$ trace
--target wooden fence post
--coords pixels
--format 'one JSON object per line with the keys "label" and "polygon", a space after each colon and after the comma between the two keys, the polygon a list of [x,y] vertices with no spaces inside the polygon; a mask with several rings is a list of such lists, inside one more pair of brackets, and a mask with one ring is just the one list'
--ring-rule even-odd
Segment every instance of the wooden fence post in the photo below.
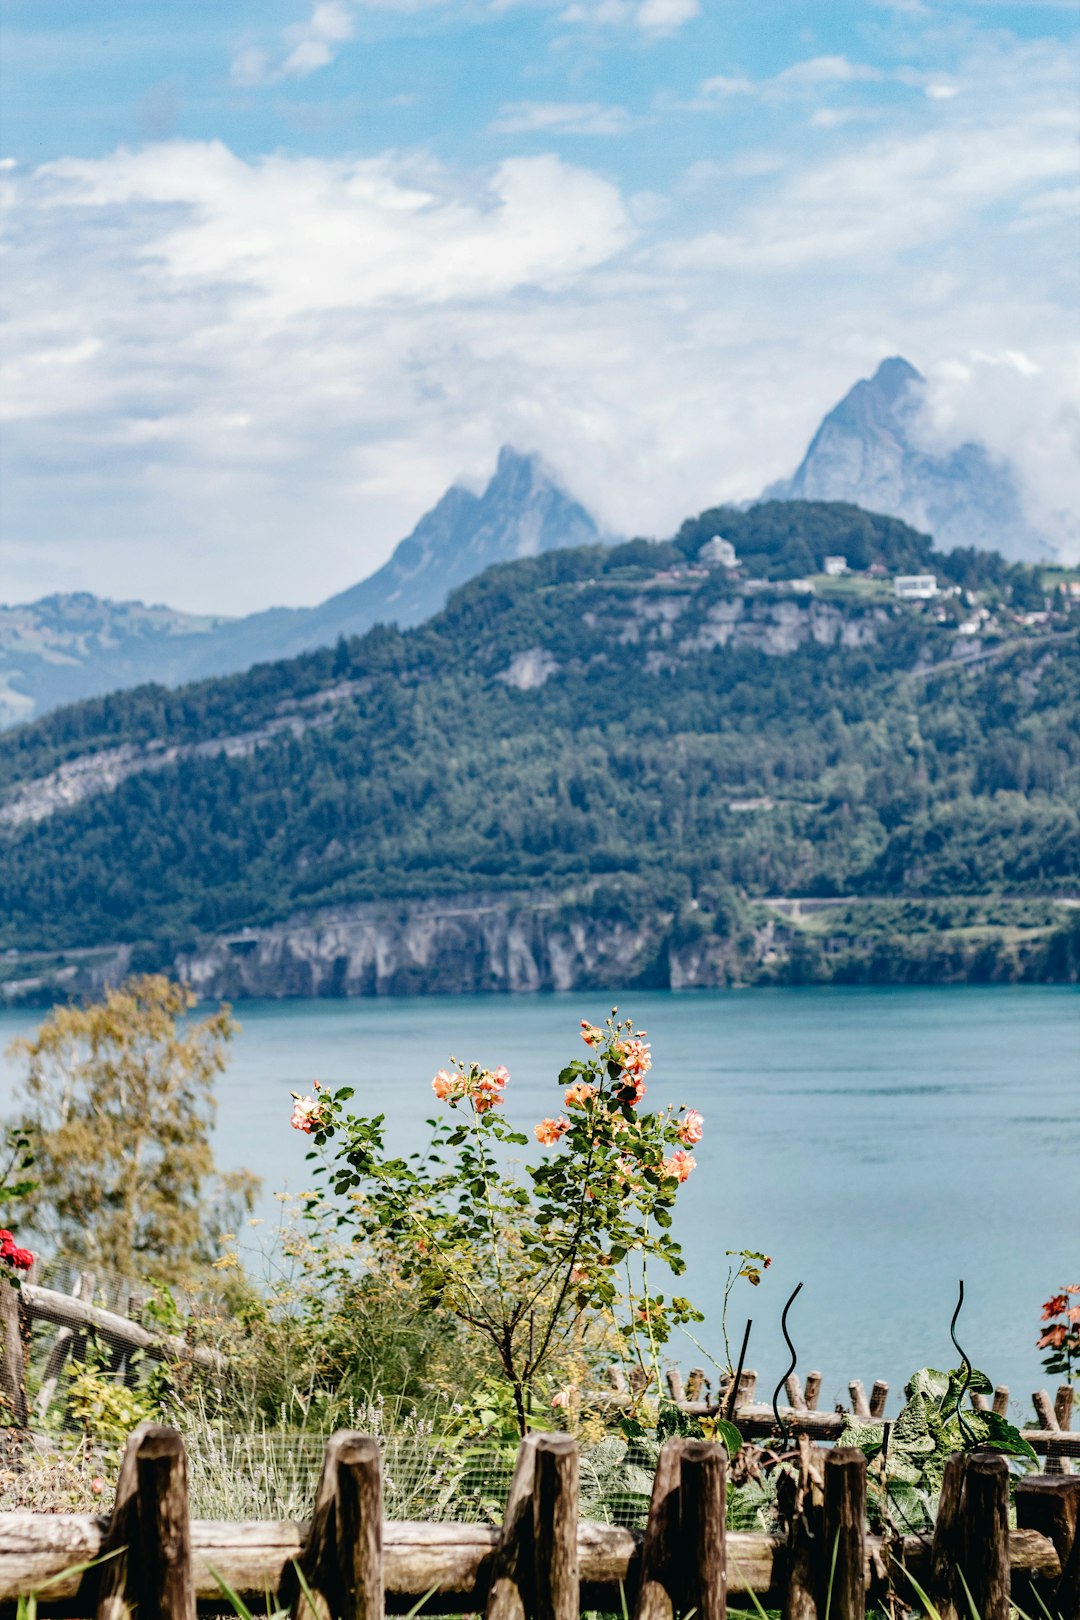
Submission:
{"label": "wooden fence post", "polygon": [[681,1453],[679,1491],[681,1558],[683,1569],[683,1612],[695,1610],[695,1620],[727,1620],[726,1510],[727,1488],[727,1453],[717,1442],[686,1440]]}
{"label": "wooden fence post", "polygon": [[134,1567],[137,1557],[137,1452],[142,1439],[151,1426],[144,1422],[129,1437],[121,1463],[109,1525],[102,1542],[101,1553],[104,1561],[96,1572],[95,1620],[133,1620],[138,1599],[134,1583]]}
{"label": "wooden fence post", "polygon": [[[1007,1461],[1001,1454],[985,1451],[975,1451],[967,1455],[964,1481],[959,1568],[980,1620],[1009,1620],[1011,1582],[1008,1515],[1009,1495],[1009,1473]],[[958,1581],[956,1599],[968,1596]]]}
{"label": "wooden fence post", "polygon": [[138,1589],[138,1615],[152,1615],[162,1620],[195,1620],[196,1613],[193,1581],[186,1459],[182,1437],[175,1429],[154,1425],[145,1430],[136,1453],[139,1546]]}
{"label": "wooden fence post", "polygon": [[302,1591],[296,1597],[292,1614],[307,1620],[382,1620],[384,1609],[383,1538],[381,1457],[375,1439],[351,1431],[339,1431],[327,1442],[307,1540],[299,1563],[311,1594],[310,1600]]}
{"label": "wooden fence post", "polygon": [[673,1436],[662,1443],[656,1468],[641,1555],[641,1575],[632,1620],[673,1620],[679,1609],[680,1581],[679,1559],[680,1493],[681,1464],[685,1441]]}
{"label": "wooden fence post", "polygon": [[1032,1584],[1038,1596],[1035,1603],[1036,1613],[1042,1608],[1063,1616],[1080,1613],[1080,1476],[1044,1475],[1018,1480],[1015,1491],[1017,1529],[1035,1531],[1049,1538],[1057,1552],[1061,1568],[1060,1578],[1052,1583],[1040,1582],[1033,1576]]}
{"label": "wooden fence post", "polygon": [[[35,1402],[34,1410],[38,1418],[42,1420],[46,1418],[75,1337],[74,1328],[64,1325],[59,1327],[49,1355],[42,1381]],[[92,1303],[96,1282],[95,1273],[83,1271],[78,1274],[72,1290],[72,1298],[85,1300]]]}
{"label": "wooden fence post", "polygon": [[937,1607],[941,1620],[956,1620],[969,1614],[967,1607],[960,1609],[954,1598],[954,1574],[960,1550],[961,1513],[966,1462],[965,1454],[955,1453],[946,1458],[932,1544],[928,1595]]}
{"label": "wooden fence post", "polygon": [[485,1609],[485,1620],[524,1620],[530,1605],[533,1552],[533,1498],[535,1475],[536,1436],[528,1435],[520,1443],[493,1562],[492,1577]]}
{"label": "wooden fence post", "polygon": [[832,1620],[862,1620],[865,1613],[865,1555],[866,1459],[863,1451],[853,1447],[837,1447],[826,1456],[824,1470],[824,1525],[825,1593],[820,1612],[828,1612]]}
{"label": "wooden fence post", "polygon": [[823,1379],[820,1371],[812,1371],[807,1374],[804,1395],[808,1410],[816,1411]]}
{"label": "wooden fence post", "polygon": [[579,1459],[577,1442],[569,1434],[538,1435],[536,1443],[533,1499],[534,1587],[536,1620],[579,1620],[580,1592],[577,1546],[579,1507]]}
{"label": "wooden fence post", "polygon": [[178,1431],[144,1422],[129,1437],[119,1474],[112,1516],[100,1549],[104,1560],[96,1574],[95,1620],[130,1620],[151,1614],[163,1620],[195,1620],[185,1453]]}
{"label": "wooden fence post", "polygon": [[808,1439],[804,1436],[799,1439],[799,1474],[787,1469],[780,1470],[777,1481],[777,1504],[787,1525],[782,1605],[782,1620],[818,1620],[818,1598],[816,1572],[818,1553],[823,1541],[822,1508],[823,1481]]}
{"label": "wooden fence post", "polygon": [[14,1285],[7,1276],[0,1275],[0,1395],[8,1406],[14,1425],[24,1429],[28,1423],[28,1409],[25,1386],[25,1359],[20,1306],[20,1288]]}

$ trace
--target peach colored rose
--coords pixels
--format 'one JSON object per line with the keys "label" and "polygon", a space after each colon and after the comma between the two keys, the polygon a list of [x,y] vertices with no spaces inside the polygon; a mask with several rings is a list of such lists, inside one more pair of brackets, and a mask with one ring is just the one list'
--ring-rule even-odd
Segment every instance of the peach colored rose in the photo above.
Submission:
{"label": "peach colored rose", "polygon": [[534,1127],[534,1135],[539,1144],[547,1146],[554,1145],[565,1133],[569,1128],[569,1121],[564,1118],[555,1119],[550,1117],[544,1119]]}
{"label": "peach colored rose", "polygon": [[664,1172],[667,1177],[675,1177],[680,1184],[686,1181],[696,1165],[696,1160],[683,1149],[679,1149],[669,1158],[664,1160],[663,1167]]}
{"label": "peach colored rose", "polygon": [[688,1109],[676,1133],[680,1141],[685,1145],[695,1145],[702,1140],[704,1123],[703,1116],[700,1112],[694,1109]]}

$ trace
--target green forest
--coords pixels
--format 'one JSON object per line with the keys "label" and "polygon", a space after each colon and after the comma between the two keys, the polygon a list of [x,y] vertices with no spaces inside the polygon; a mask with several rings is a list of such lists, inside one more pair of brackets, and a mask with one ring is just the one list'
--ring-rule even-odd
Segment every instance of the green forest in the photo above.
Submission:
{"label": "green forest", "polygon": [[[506,890],[581,892],[592,907],[693,906],[718,922],[756,896],[1035,897],[1075,893],[1080,877],[1080,677],[1075,615],[1037,633],[1018,625],[1018,610],[1043,599],[1037,572],[980,552],[941,555],[905,524],[842,507],[776,502],[747,512],[714,511],[684,525],[674,541],[558,551],[492,569],[456,593],[443,613],[414,631],[383,627],[336,647],[176,691],[149,686],[63,710],[0,740],[0,790],[6,798],[62,764],[118,747],[140,751],[159,768],[134,770],[114,788],[0,834],[0,948],[53,950],[126,939],[154,948],[346,901]],[[956,659],[958,596],[933,614],[861,589],[875,570],[932,570],[991,604],[1001,627],[971,668]],[[823,602],[767,582],[819,573],[825,555],[841,552],[854,572],[850,594]],[[735,541],[743,573],[693,567],[702,543],[718,532]],[[800,641],[779,652],[767,644],[781,634]]]}

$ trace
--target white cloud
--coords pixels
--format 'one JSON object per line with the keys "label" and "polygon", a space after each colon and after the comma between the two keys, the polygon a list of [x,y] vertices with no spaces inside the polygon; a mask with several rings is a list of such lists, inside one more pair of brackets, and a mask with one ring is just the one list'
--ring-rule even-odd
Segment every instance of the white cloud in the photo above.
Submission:
{"label": "white cloud", "polygon": [[672,34],[701,13],[701,0],[575,0],[558,13],[562,21],[598,28],[635,28],[648,37],[661,38]]}
{"label": "white cloud", "polygon": [[317,0],[308,19],[285,29],[282,35],[284,55],[275,63],[268,52],[254,47],[245,47],[234,56],[231,73],[234,82],[243,86],[256,86],[294,77],[305,77],[330,63],[336,54],[333,48],[350,39],[354,31],[353,19],[343,0]]}
{"label": "white cloud", "polygon": [[1068,506],[1077,480],[1080,360],[1062,344],[1072,304],[1066,170],[1072,159],[1072,73],[1059,50],[1011,44],[956,73],[964,94],[940,103],[915,94],[872,137],[834,128],[769,150],[707,151],[665,198],[628,198],[600,174],[547,157],[514,158],[481,173],[449,170],[418,154],[346,162],[273,156],[247,162],[220,143],[172,142],[7,174],[7,360],[5,589],[39,595],[57,583],[223,611],[318,599],[368,573],[456,474],[483,475],[503,439],[540,450],[617,530],[670,533],[685,513],[720,499],[748,497],[795,466],[821,413],[884,355],[903,352],[931,378],[939,429],[1013,454],[1048,525]]}
{"label": "white cloud", "polygon": [[490,127],[492,133],[560,133],[595,136],[610,136],[623,134],[631,127],[632,121],[625,108],[593,102],[583,103],[542,103],[525,101],[504,105]]}

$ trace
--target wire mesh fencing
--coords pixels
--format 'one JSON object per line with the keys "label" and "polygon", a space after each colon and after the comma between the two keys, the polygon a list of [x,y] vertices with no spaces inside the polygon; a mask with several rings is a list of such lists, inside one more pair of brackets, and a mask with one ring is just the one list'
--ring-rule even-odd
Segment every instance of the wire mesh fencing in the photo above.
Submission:
{"label": "wire mesh fencing", "polygon": [[[220,1299],[80,1268],[57,1258],[35,1266],[21,1308],[26,1424],[0,1431],[0,1510],[25,1507],[57,1511],[109,1509],[117,1451],[127,1433],[147,1414],[146,1397],[159,1368],[176,1363],[159,1355],[163,1336],[191,1356],[214,1356],[213,1342],[226,1327]],[[230,1421],[218,1416],[195,1384],[190,1402],[173,1394],[168,1417],[185,1435],[193,1515],[208,1519],[303,1519],[310,1515],[327,1438],[326,1422],[310,1422],[299,1405],[286,1415],[301,1422]],[[494,1440],[393,1411],[377,1400],[334,1412],[332,1427],[346,1426],[377,1437],[382,1451],[386,1516],[395,1521],[501,1522],[514,1464],[517,1437]],[[612,1435],[581,1450],[582,1513],[598,1523],[633,1525],[643,1523],[656,1458]]]}

